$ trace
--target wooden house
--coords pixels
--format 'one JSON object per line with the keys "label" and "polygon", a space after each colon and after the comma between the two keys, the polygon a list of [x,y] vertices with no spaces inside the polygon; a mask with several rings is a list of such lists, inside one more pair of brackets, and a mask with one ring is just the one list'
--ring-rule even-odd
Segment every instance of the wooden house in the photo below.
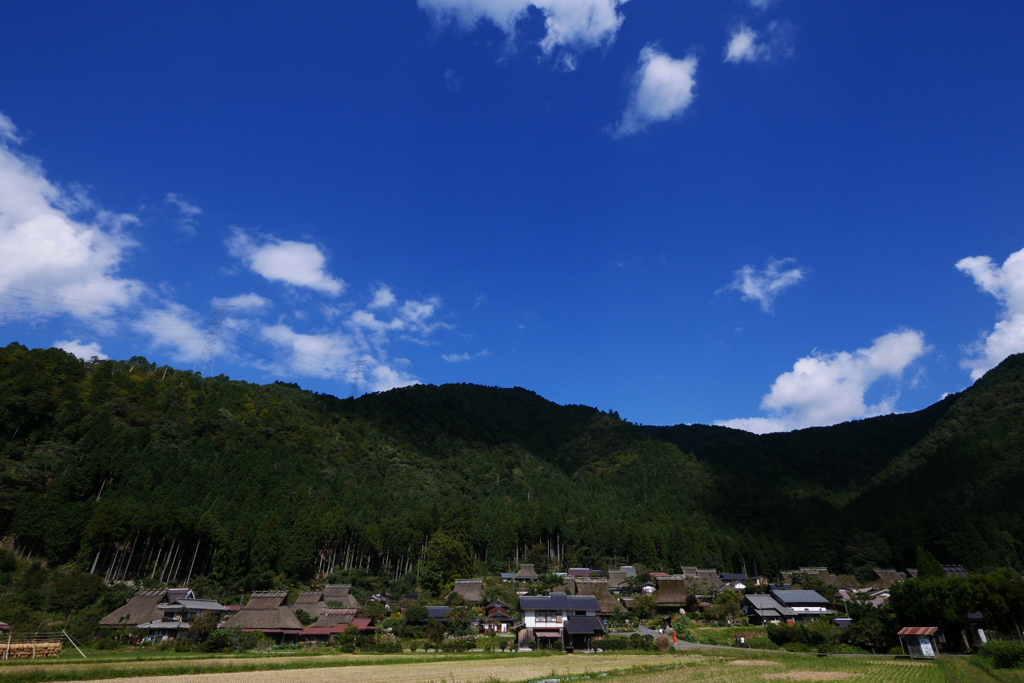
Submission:
{"label": "wooden house", "polygon": [[141,624],[159,621],[163,618],[164,612],[160,605],[183,598],[194,598],[192,591],[187,589],[164,589],[139,591],[130,598],[126,604],[103,617],[99,623],[100,628],[113,628],[136,627]]}
{"label": "wooden house", "polygon": [[287,592],[253,592],[248,603],[221,624],[221,628],[240,628],[244,631],[260,631],[280,641],[292,640],[305,628],[292,611],[286,604]]}

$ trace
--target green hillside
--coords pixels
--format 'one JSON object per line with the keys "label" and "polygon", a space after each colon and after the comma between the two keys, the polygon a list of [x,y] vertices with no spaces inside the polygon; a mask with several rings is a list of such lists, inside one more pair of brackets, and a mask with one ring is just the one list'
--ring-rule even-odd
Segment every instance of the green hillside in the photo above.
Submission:
{"label": "green hillside", "polygon": [[554,404],[529,391],[464,385],[415,386],[349,400],[314,394],[284,383],[262,386],[157,366],[144,360],[83,362],[58,349],[30,350],[14,343],[0,351],[0,536],[13,537],[19,552],[57,564],[70,562],[113,580],[139,578],[181,582],[199,575],[229,589],[262,588],[356,567],[412,583],[439,584],[456,571],[501,571],[523,562],[601,567],[633,562],[669,571],[682,564],[767,573],[799,564],[822,563],[850,571],[873,564],[911,565],[918,544],[945,561],[980,566],[1021,563],[1022,405],[1024,358],[1012,357],[971,389],[920,412],[785,434],[758,436],[717,427],[643,428],[592,408]]}

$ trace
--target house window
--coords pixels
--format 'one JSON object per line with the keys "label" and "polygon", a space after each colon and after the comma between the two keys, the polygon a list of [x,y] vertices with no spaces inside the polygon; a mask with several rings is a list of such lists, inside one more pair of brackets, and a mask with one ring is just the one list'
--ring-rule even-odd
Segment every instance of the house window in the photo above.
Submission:
{"label": "house window", "polygon": [[574,612],[576,616],[586,616],[587,614],[588,613],[584,610],[578,610]]}
{"label": "house window", "polygon": [[536,610],[536,623],[558,623],[560,620],[560,613],[555,610]]}

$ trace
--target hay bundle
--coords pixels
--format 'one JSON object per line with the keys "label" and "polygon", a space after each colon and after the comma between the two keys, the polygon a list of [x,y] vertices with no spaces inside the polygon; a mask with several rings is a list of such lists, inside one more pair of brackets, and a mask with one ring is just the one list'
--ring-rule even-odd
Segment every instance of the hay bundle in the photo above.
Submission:
{"label": "hay bundle", "polygon": [[16,659],[50,657],[58,657],[61,651],[63,643],[60,641],[40,641],[36,642],[20,642],[4,643],[0,642],[0,655],[5,659]]}

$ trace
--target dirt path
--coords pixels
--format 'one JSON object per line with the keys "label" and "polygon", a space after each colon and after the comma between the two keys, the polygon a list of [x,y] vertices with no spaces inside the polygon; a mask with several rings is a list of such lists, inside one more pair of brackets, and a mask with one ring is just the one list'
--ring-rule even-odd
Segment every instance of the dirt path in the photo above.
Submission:
{"label": "dirt path", "polygon": [[[627,669],[640,666],[670,665],[676,657],[655,656],[589,655],[577,654],[538,658],[516,658],[476,661],[453,661],[428,663],[380,664],[302,669],[160,676],[131,678],[133,682],[150,683],[429,683],[477,683],[496,680],[517,681]],[[104,679],[111,682],[125,679]]]}

